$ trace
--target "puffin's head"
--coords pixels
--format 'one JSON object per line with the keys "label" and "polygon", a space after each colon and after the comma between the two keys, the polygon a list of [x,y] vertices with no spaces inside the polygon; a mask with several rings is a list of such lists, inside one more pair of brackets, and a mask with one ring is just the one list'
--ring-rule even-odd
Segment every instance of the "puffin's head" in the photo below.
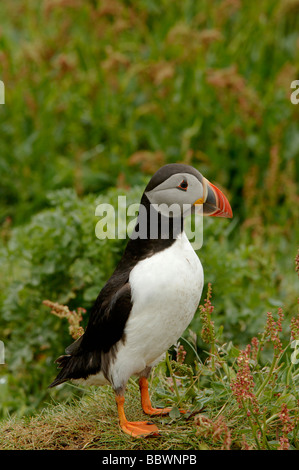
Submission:
{"label": "puffin's head", "polygon": [[219,189],[202,176],[200,172],[191,166],[183,164],[169,164],[160,168],[151,179],[146,188],[144,193],[147,197],[150,203],[156,207],[158,211],[167,216],[171,215],[176,216],[181,215],[185,216],[195,211],[196,207],[201,206],[203,215],[231,218],[233,216],[231,207],[227,199]]}

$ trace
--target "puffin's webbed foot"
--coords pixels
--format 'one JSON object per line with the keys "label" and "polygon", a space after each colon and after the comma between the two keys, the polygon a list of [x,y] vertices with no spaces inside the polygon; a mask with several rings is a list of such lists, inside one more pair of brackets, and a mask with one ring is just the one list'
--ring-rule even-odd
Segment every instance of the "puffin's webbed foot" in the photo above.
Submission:
{"label": "puffin's webbed foot", "polygon": [[157,426],[154,424],[146,421],[142,421],[132,422],[127,420],[124,411],[124,396],[116,396],[119,419],[120,426],[123,431],[124,432],[129,435],[136,438],[151,436],[158,436],[159,432]]}
{"label": "puffin's webbed foot", "polygon": [[121,427],[123,431],[131,436],[136,438],[154,436],[158,436],[159,432],[157,426],[152,423],[146,421],[134,422],[126,421],[125,423],[121,424]]}

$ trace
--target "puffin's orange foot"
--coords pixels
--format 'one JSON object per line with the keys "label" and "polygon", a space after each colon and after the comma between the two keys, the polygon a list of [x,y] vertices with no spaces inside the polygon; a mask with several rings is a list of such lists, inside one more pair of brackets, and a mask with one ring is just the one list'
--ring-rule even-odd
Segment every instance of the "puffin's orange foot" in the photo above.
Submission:
{"label": "puffin's orange foot", "polygon": [[[172,408],[155,408],[149,407],[151,408],[144,408],[143,411],[147,414],[154,416],[158,415],[163,416],[168,415],[172,410]],[[179,411],[182,415],[183,414],[187,413],[187,410],[181,409],[179,409]]]}
{"label": "puffin's orange foot", "polygon": [[169,413],[171,410],[171,408],[154,408],[150,406],[144,406],[143,409],[144,413],[149,414],[147,415],[158,416],[156,415],[163,416],[169,414]]}
{"label": "puffin's orange foot", "polygon": [[159,434],[157,426],[151,423],[146,421],[142,421],[132,422],[127,420],[124,411],[124,396],[116,396],[117,407],[118,409],[119,421],[121,429],[127,434],[133,437],[137,438],[151,436],[158,436]]}
{"label": "puffin's orange foot", "polygon": [[124,432],[132,437],[139,438],[151,436],[159,436],[159,432],[157,426],[154,424],[146,421],[134,422],[127,421],[123,423],[121,423],[121,428]]}

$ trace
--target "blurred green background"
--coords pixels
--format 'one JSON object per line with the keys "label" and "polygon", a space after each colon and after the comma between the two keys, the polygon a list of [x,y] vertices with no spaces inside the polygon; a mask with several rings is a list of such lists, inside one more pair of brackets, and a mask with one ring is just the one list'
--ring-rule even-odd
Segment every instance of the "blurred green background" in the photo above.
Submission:
{"label": "blurred green background", "polygon": [[[82,307],[89,309],[117,262],[125,245],[125,240],[98,240],[95,236],[95,208],[101,201],[116,205],[118,195],[127,195],[128,203],[138,202],[144,186],[152,174],[166,162],[183,162],[193,165],[227,194],[234,212],[233,221],[218,219],[204,221],[204,245],[198,253],[204,266],[206,283],[213,283],[214,323],[223,326],[225,339],[239,345],[245,345],[264,325],[267,311],[283,307],[286,317],[297,312],[298,278],[293,267],[298,247],[299,106],[291,103],[291,82],[299,78],[299,1],[201,0],[43,0],[0,2],[0,79],[5,83],[5,105],[0,106],[0,337],[5,346],[5,364],[0,366],[0,415],[31,413],[51,400],[47,387],[56,374],[55,359],[71,341],[67,323],[50,314],[41,301],[48,299],[69,305],[71,309]],[[70,391],[63,388],[51,392],[53,397],[65,397]],[[190,327],[198,335],[200,327],[197,316]]]}

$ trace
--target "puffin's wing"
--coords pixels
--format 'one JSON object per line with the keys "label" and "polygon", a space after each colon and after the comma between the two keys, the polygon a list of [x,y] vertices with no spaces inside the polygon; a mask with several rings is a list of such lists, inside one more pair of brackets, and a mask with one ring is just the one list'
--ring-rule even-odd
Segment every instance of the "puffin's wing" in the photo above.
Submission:
{"label": "puffin's wing", "polygon": [[128,317],[132,308],[131,291],[130,283],[127,282],[115,291],[114,291],[112,295],[106,295],[104,290],[101,292],[92,309],[88,325],[84,334],[82,340],[79,350],[81,352],[85,350],[100,350],[106,353],[110,350],[112,346],[122,338]]}
{"label": "puffin's wing", "polygon": [[60,356],[56,361],[62,369],[49,387],[53,387],[70,379],[86,378],[90,375],[97,373],[101,371],[101,365],[102,353],[108,353],[111,349],[123,336],[126,323],[132,307],[131,292],[130,284],[128,281],[117,288],[113,283],[108,283],[103,288],[93,306],[85,333],[76,341],[66,348],[67,355]]}

